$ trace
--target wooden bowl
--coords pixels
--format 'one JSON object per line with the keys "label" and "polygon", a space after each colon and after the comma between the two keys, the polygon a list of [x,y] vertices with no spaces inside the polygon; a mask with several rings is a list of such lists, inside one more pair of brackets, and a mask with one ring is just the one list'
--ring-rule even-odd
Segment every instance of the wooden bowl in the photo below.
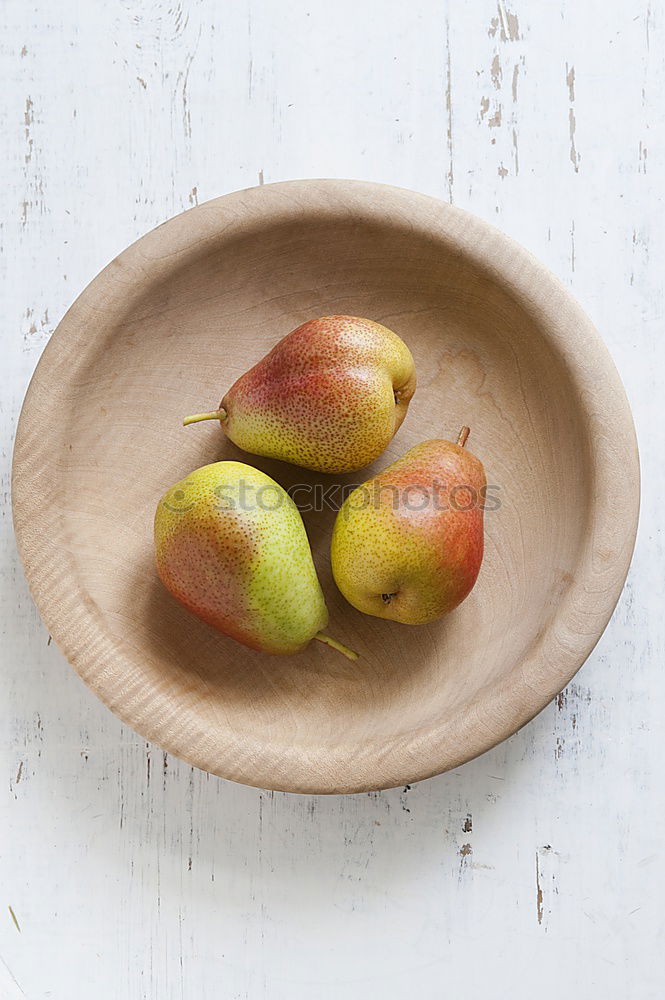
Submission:
{"label": "wooden bowl", "polygon": [[[248,784],[301,792],[361,791],[411,782],[462,764],[517,731],[568,683],[602,634],[621,592],[633,548],[639,501],[638,456],[630,409],[615,367],[591,323],[560,283],[517,244],[470,214],[416,193],[367,183],[329,180],[289,182],[238,192],[189,210],[143,237],[104,269],[72,306],[45,349],[26,396],[16,439],[13,478],[16,535],[34,599],[53,638],[85,682],[114,712],[146,738],[204,770]],[[486,555],[476,588],[457,611],[432,626],[408,627],[364,616],[346,604],[331,580],[328,549],[335,510],[303,513],[331,615],[329,632],[362,654],[357,664],[316,643],[302,655],[282,658],[255,653],[220,635],[186,612],[160,585],[153,564],[152,521],[157,500],[167,487],[200,465],[226,458],[242,459],[263,469],[285,486],[337,481],[242,453],[225,439],[217,423],[183,429],[182,415],[215,406],[229,386],[287,332],[309,318],[330,313],[356,314],[380,321],[400,333],[415,355],[419,386],[402,430],[374,466],[338,481],[361,482],[422,439],[455,436],[463,423],[472,426],[469,448],[482,459],[501,506],[486,515]]]}

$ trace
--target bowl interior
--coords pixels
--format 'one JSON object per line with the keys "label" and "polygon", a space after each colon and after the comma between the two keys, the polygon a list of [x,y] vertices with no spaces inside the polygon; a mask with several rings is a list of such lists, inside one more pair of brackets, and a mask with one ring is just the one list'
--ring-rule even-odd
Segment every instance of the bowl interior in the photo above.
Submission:
{"label": "bowl interior", "polygon": [[[204,214],[186,225],[204,225],[206,236],[157,254],[155,238],[143,255],[133,247],[120,267],[121,279],[87,300],[84,315],[66,319],[78,332],[53,350],[49,372],[38,388],[40,401],[57,412],[57,426],[51,425],[51,497],[59,509],[59,544],[97,627],[120,651],[113,662],[89,654],[76,668],[120,715],[127,692],[142,692],[129,720],[135,727],[200,766],[252,783],[324,791],[392,784],[442,769],[479,750],[465,745],[470,718],[490,688],[502,689],[548,634],[574,581],[594,519],[593,431],[576,373],[561,352],[542,309],[535,310],[502,274],[502,260],[485,267],[480,256],[390,213],[368,217],[298,208],[230,228]],[[287,487],[300,483],[311,486],[303,516],[330,611],[329,632],[361,653],[356,664],[315,643],[300,656],[281,658],[257,654],[214,632],[182,609],[159,584],[153,565],[152,521],[157,500],[168,486],[201,465],[229,457],[253,463]],[[414,353],[419,385],[408,415],[391,446],[372,467],[350,476],[330,478],[242,453],[226,440],[216,423],[182,428],[182,415],[214,407],[229,386],[292,328],[315,315],[350,313],[378,320],[398,332]],[[337,592],[330,573],[329,542],[341,485],[362,482],[418,442],[433,437],[454,438],[463,423],[472,427],[468,448],[482,460],[499,507],[486,513],[486,554],[476,589],[457,611],[435,624],[414,629],[358,614]],[[433,729],[447,734],[438,759],[416,764],[419,739],[426,743]],[[493,726],[479,712],[474,726]],[[558,687],[555,679],[542,705]]]}

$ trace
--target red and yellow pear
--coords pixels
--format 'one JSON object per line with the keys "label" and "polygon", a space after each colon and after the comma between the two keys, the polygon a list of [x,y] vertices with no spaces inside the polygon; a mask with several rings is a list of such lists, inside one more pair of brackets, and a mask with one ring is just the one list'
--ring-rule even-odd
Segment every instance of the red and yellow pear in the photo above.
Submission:
{"label": "red and yellow pear", "polygon": [[457,441],[432,440],[419,444],[371,480],[354,490],[340,509],[334,527],[331,547],[332,573],[341,592],[356,609],[371,615],[408,624],[426,624],[452,611],[467,597],[476,582],[483,555],[483,506],[487,483],[482,463],[464,447],[470,430],[464,427]]}
{"label": "red and yellow pear", "polygon": [[300,513],[291,498],[274,480],[258,470],[242,463],[228,461],[211,464],[195,471],[169,489],[158,503],[154,525],[156,561],[159,576],[172,595],[192,613],[224,634],[249,647],[272,654],[289,654],[303,651],[312,639],[328,644],[354,660],[357,655],[321,631],[327,626],[328,614]]}
{"label": "red and yellow pear", "polygon": [[367,466],[383,452],[404,419],[416,385],[415,367],[410,351],[398,335],[375,321],[351,316],[335,315],[309,320],[286,336],[258,363],[236,381],[223,398],[217,410],[185,418],[185,424],[216,418],[231,441],[246,451],[324,473],[345,473]]}

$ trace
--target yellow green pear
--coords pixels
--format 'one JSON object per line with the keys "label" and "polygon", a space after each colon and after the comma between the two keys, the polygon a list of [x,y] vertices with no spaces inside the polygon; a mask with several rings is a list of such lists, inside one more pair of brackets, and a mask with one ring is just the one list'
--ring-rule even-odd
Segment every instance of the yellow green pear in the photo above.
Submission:
{"label": "yellow green pear", "polygon": [[354,490],[343,504],[336,519],[331,546],[333,576],[344,597],[361,612],[407,624],[426,624],[448,613],[464,600],[476,582],[483,555],[483,521],[486,481],[482,463],[464,447],[470,430],[464,427],[457,441],[433,440],[419,444],[371,480]]}
{"label": "yellow green pear", "polygon": [[313,638],[326,643],[353,660],[357,655],[322,632],[328,622],[328,613],[312,559],[310,547],[300,513],[289,495],[269,476],[243,463],[229,461],[210,464],[193,472],[169,489],[157,504],[154,531],[157,570],[164,585],[178,601],[205,622],[244,645],[272,654],[291,654],[304,650]]}
{"label": "yellow green pear", "polygon": [[402,423],[416,387],[415,367],[410,351],[397,334],[377,322],[353,316],[335,315],[309,320],[284,338],[225,394],[217,410],[185,418],[185,424],[217,418],[226,434],[238,447],[254,454],[279,459],[323,473],[345,473],[367,466],[382,453]]}

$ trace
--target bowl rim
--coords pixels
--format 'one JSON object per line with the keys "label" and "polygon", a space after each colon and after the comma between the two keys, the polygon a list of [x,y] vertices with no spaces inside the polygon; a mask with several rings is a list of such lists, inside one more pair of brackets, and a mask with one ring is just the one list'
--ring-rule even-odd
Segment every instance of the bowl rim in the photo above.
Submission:
{"label": "bowl rim", "polygon": [[[244,784],[293,792],[330,793],[362,792],[412,783],[453,768],[484,753],[513,734],[540,712],[569,682],[599,641],[621,594],[633,552],[639,516],[640,476],[637,442],[629,403],[614,362],[593,324],[564,285],[522,246],[480,218],[438,199],[403,188],[357,180],[315,179],[285,181],[237,191],[198,205],[161,224],[130,245],[91,281],[66,313],[44,349],[26,392],[16,433],[12,471],[13,516],[18,549],[33,599],[51,636],[80,677],[118,717],[145,738],[192,765]],[[100,321],[100,307],[129,299],[137,277],[168,275],[174,254],[199,254],[220,239],[286,221],[305,209],[320,216],[407,227],[455,249],[520,299],[534,315],[547,320],[548,336],[563,357],[583,399],[588,422],[595,484],[593,529],[583,547],[575,580],[570,584],[551,623],[529,654],[498,682],[482,690],[458,712],[454,732],[449,724],[434,724],[429,731],[388,741],[382,751],[364,756],[357,746],[330,748],[276,746],[229,732],[226,741],[213,740],[201,727],[173,725],[173,709],[164,690],[145,692],[124,641],[102,628],[102,613],[82,588],[67,557],[66,538],[57,539],[57,517],[34,502],[59,458],[49,435],[34,432],[46,420],[57,421],[58,395],[50,369],[54,364],[74,368],[84,363],[90,321]],[[114,685],[114,664],[122,657],[132,684]],[[612,432],[607,431],[607,414],[612,413]],[[620,496],[609,489],[620,481]]]}

